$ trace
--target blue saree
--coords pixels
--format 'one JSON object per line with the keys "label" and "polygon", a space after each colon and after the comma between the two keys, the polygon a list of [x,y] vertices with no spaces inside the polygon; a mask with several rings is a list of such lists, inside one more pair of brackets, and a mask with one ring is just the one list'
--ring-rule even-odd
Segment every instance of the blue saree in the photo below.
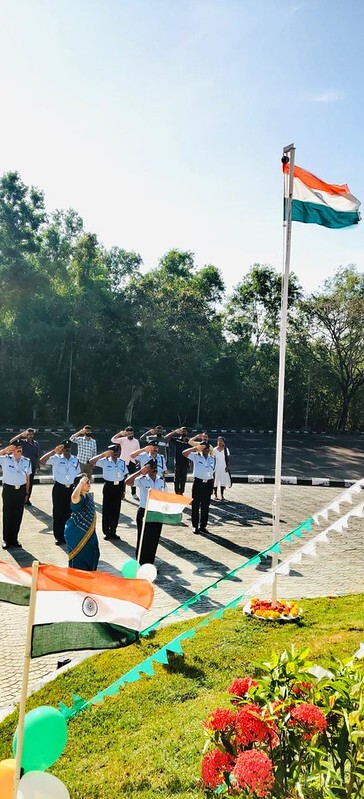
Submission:
{"label": "blue saree", "polygon": [[97,570],[98,563],[100,555],[97,536],[95,531],[96,523],[96,515],[93,497],[86,493],[77,504],[71,503],[71,516],[66,523],[65,528],[65,537],[67,546],[69,562],[69,567],[90,571]]}

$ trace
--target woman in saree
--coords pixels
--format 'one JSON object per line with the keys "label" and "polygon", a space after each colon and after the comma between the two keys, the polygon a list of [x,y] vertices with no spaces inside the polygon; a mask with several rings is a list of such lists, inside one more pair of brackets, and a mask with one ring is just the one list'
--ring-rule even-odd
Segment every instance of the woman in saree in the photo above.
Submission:
{"label": "woman in saree", "polygon": [[94,501],[92,496],[88,493],[90,489],[90,481],[86,474],[81,474],[76,479],[77,483],[71,497],[71,516],[66,523],[65,528],[65,538],[67,546],[69,562],[69,567],[90,571],[97,570],[98,563],[100,555],[97,536],[95,531],[96,523],[96,514]]}

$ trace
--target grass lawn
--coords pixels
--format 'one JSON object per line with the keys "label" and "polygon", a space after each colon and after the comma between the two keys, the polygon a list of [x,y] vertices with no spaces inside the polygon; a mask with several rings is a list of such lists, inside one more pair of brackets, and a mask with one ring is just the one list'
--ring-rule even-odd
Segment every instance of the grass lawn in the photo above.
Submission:
{"label": "grass lawn", "polygon": [[[214,621],[197,632],[196,637],[183,642],[185,657],[173,655],[168,666],[155,665],[156,674],[153,678],[143,677],[138,682],[125,686],[116,697],[107,698],[102,705],[92,707],[69,721],[69,735],[65,753],[50,770],[67,784],[71,799],[101,799],[174,797],[185,799],[201,795],[195,783],[199,777],[202,747],[204,743],[202,720],[218,705],[230,705],[225,689],[234,677],[254,672],[256,662],[270,655],[272,650],[281,651],[293,643],[298,648],[309,646],[313,660],[326,667],[334,657],[345,658],[352,655],[364,639],[363,596],[357,596],[303,600],[304,618],[299,625],[283,625],[246,619],[241,609],[227,612],[221,621]],[[194,625],[190,621],[163,628],[153,636],[123,650],[105,652],[90,659],[62,675],[29,699],[27,709],[44,704],[58,705],[59,699],[70,706],[72,693],[90,698],[184,630]],[[0,725],[0,760],[11,756],[13,734],[18,717],[14,714]]]}

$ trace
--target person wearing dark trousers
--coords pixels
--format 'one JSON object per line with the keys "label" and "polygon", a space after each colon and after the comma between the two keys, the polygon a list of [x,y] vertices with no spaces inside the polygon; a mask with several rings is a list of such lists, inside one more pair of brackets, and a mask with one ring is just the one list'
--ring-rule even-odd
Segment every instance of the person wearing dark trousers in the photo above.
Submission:
{"label": "person wearing dark trousers", "polygon": [[[124,460],[128,469],[129,474],[132,474],[138,470],[138,467],[135,461],[131,457],[132,452],[140,447],[139,440],[134,437],[134,430],[132,426],[128,426],[123,430],[119,431],[116,435],[111,438],[112,443],[119,444],[121,450],[120,455]],[[132,496],[136,496],[136,490],[135,486],[131,486],[131,492]]]}
{"label": "person wearing dark trousers", "polygon": [[20,439],[22,443],[23,456],[30,460],[32,470],[30,477],[28,496],[25,502],[26,507],[31,505],[30,499],[32,492],[34,477],[37,468],[39,468],[39,446],[38,442],[34,440],[35,430],[30,427],[11,439],[9,444],[13,444],[16,440]]}
{"label": "person wearing dark trousers", "polygon": [[77,457],[71,455],[71,442],[66,440],[52,450],[41,457],[40,462],[42,464],[50,463],[52,466],[54,485],[52,490],[53,520],[53,532],[56,546],[65,543],[64,530],[66,522],[71,517],[71,499],[75,477],[81,473],[80,465]]}
{"label": "person wearing dark trousers", "polygon": [[183,455],[193,462],[193,480],[192,495],[193,499],[191,507],[193,534],[208,533],[207,526],[209,509],[214,482],[215,458],[209,454],[209,441],[202,441],[199,445],[187,449],[183,451]]}
{"label": "person wearing dark trousers", "polygon": [[189,441],[187,430],[188,429],[184,426],[173,431],[165,436],[165,440],[171,441],[175,449],[175,464],[174,485],[176,494],[182,494],[184,493],[188,470],[189,464],[188,460],[183,456],[183,452]]}
{"label": "person wearing dark trousers", "polygon": [[124,461],[119,455],[120,448],[118,444],[111,444],[105,452],[92,458],[89,462],[92,467],[96,466],[102,469],[104,481],[103,490],[102,519],[102,529],[105,540],[116,539],[120,538],[116,533],[120,514],[121,502],[125,494],[125,478],[128,473],[128,469]]}
{"label": "person wearing dark trousers", "polygon": [[8,549],[14,547],[21,547],[18,538],[20,528],[24,510],[24,505],[28,496],[31,470],[31,464],[29,459],[23,456],[22,451],[22,443],[20,439],[0,451],[0,464],[2,468],[3,496],[3,549]]}
{"label": "person wearing dark trousers", "polygon": [[146,522],[143,537],[140,554],[139,549],[143,525],[143,522],[149,489],[164,491],[165,487],[164,479],[157,474],[157,464],[155,459],[151,459],[139,470],[126,478],[126,485],[137,485],[140,493],[140,506],[138,510],[136,519],[137,525],[137,533],[136,558],[141,566],[146,563],[154,563],[156,553],[162,529],[162,523],[156,522]]}

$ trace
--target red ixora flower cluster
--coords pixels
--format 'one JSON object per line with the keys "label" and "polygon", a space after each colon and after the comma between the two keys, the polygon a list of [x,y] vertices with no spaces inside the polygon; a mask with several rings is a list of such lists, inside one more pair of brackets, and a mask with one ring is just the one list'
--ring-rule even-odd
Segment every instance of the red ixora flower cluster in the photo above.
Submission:
{"label": "red ixora flower cluster", "polygon": [[249,688],[253,686],[255,687],[259,684],[252,678],[248,676],[242,678],[236,678],[232,683],[227,689],[227,692],[237,697],[244,697],[248,692]]}
{"label": "red ixora flower cluster", "polygon": [[234,768],[232,774],[237,783],[240,788],[249,790],[257,797],[262,798],[266,797],[273,785],[274,781],[272,763],[271,759],[263,752],[254,749],[243,752],[239,754]]}
{"label": "red ixora flower cluster", "polygon": [[216,730],[220,732],[226,732],[228,728],[232,728],[234,723],[235,717],[235,713],[228,709],[218,708],[210,714],[207,718],[203,723],[204,727],[209,731]]}
{"label": "red ixora flower cluster", "polygon": [[201,772],[202,779],[206,787],[215,790],[218,786],[223,784],[224,780],[224,772],[230,772],[234,765],[234,760],[231,755],[226,752],[222,752],[218,749],[213,749],[204,756],[202,761]]}
{"label": "red ixora flower cluster", "polygon": [[277,726],[271,719],[262,717],[262,711],[258,704],[249,703],[244,705],[237,711],[234,724],[237,743],[241,746],[247,746],[253,743],[260,743],[267,742],[273,747],[277,746],[279,739]]}
{"label": "red ixora flower cluster", "polygon": [[325,716],[317,706],[309,703],[300,703],[290,711],[291,719],[289,723],[294,725],[299,724],[304,728],[305,732],[303,736],[304,740],[308,740],[316,733],[322,733],[327,726],[327,722]]}

